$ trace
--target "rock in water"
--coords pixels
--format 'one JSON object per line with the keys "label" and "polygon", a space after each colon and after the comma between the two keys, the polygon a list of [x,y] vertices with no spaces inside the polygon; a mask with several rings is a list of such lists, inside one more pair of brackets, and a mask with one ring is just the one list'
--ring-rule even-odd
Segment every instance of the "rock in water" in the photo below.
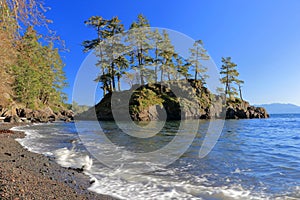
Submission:
{"label": "rock in water", "polygon": [[[114,101],[118,103],[112,103],[112,94],[110,93],[105,95],[103,99],[95,106],[75,117],[76,119],[85,120],[101,120],[105,121],[109,120],[113,121],[114,119],[112,108],[120,113],[125,113],[124,116],[129,111],[131,119],[135,121],[167,120],[198,119],[210,119],[214,118],[241,119],[266,118],[270,117],[264,108],[259,108],[251,106],[249,102],[236,98],[227,99],[225,104],[225,96],[214,95],[205,87],[203,87],[200,81],[189,80],[189,87],[181,85],[180,82],[169,83],[169,87],[162,86],[159,84],[148,84],[136,89],[132,88],[126,91],[114,93]],[[174,88],[182,93],[179,98],[174,94],[170,88]],[[129,104],[127,106],[125,99],[130,99]],[[125,118],[122,120],[129,120]]]}

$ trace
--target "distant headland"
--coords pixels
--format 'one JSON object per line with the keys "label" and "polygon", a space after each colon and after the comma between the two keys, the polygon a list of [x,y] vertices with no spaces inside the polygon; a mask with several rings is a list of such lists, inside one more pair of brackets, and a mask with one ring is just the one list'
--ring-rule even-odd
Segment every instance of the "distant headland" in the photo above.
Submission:
{"label": "distant headland", "polygon": [[256,106],[263,107],[269,112],[267,113],[274,114],[300,114],[300,106],[294,105],[295,104],[285,103],[287,104],[281,103],[271,103],[273,104],[269,104],[255,105]]}

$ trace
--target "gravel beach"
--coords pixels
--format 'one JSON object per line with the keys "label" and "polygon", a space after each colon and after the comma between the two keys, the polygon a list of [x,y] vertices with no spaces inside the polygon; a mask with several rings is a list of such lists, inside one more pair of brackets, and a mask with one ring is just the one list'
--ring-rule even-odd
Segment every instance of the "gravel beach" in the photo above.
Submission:
{"label": "gravel beach", "polygon": [[61,167],[51,158],[46,157],[46,156],[30,152],[23,148],[15,139],[26,136],[21,132],[15,132],[9,131],[9,129],[19,124],[0,124],[0,199],[11,199],[15,200],[22,199],[57,199],[64,200],[87,199],[98,199],[109,200],[116,199],[109,196],[101,195],[88,191],[88,187],[90,186],[89,177],[78,171]]}

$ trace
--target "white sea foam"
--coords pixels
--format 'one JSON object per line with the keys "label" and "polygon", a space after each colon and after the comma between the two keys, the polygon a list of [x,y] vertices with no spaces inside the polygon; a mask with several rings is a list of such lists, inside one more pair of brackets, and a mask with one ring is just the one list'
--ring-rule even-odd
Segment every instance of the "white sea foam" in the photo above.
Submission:
{"label": "white sea foam", "polygon": [[239,199],[251,200],[262,199],[268,199],[264,194],[254,194],[253,191],[245,189],[240,184],[234,184],[227,186],[207,186],[211,184],[206,177],[216,176],[211,174],[206,174],[200,177],[194,177],[192,182],[185,178],[187,181],[182,181],[176,177],[177,171],[170,169],[165,169],[162,177],[162,173],[154,174],[144,174],[136,175],[128,174],[120,168],[114,170],[106,168],[100,168],[92,167],[89,174],[95,181],[89,189],[97,193],[110,195],[122,199],[135,199],[139,200],[166,199],[220,199],[224,200]]}
{"label": "white sea foam", "polygon": [[[34,142],[37,140],[35,139],[43,138],[43,137],[39,132],[35,130],[29,130],[24,128],[29,127],[31,126],[29,125],[25,125],[27,126],[15,127],[11,128],[12,131],[21,131],[25,133],[25,137],[23,138],[17,138],[16,141],[17,141],[25,148],[32,152],[37,153],[41,153],[47,155],[52,155],[52,153],[48,151],[43,151],[43,147],[45,147],[45,144],[41,144]],[[33,125],[36,126],[38,125]]]}
{"label": "white sea foam", "polygon": [[[201,177],[193,176],[193,183],[186,181],[181,181],[175,176],[182,170],[166,169],[158,165],[155,165],[150,162],[146,164],[157,172],[153,175],[146,174],[136,175],[132,175],[131,170],[135,169],[124,169],[121,164],[118,168],[114,169],[104,168],[103,166],[93,165],[93,160],[88,156],[76,151],[74,143],[73,148],[69,149],[66,147],[58,149],[52,152],[46,151],[47,147],[45,143],[38,144],[36,140],[45,137],[35,130],[22,129],[22,127],[17,127],[12,130],[21,131],[25,131],[26,137],[22,139],[17,139],[20,143],[31,151],[48,155],[54,156],[57,163],[64,167],[79,168],[83,168],[86,174],[89,175],[94,182],[89,189],[97,193],[109,195],[121,199],[134,199],[138,200],[167,199],[205,199],[209,198],[224,199],[259,199],[259,198],[251,195],[251,191],[243,189],[242,186],[238,185],[214,187],[206,186],[210,184],[207,178],[213,176],[218,176],[215,174],[205,174]],[[102,151],[120,153],[120,147],[113,149],[107,149],[105,145],[99,146],[99,143],[91,142],[85,145],[90,145]],[[122,154],[119,161],[120,163],[125,160],[132,159],[129,155]],[[61,133],[52,133],[56,136],[61,135],[68,135]],[[234,173],[240,173],[239,168]],[[138,162],[134,164],[138,167]],[[185,166],[188,168],[193,166]]]}
{"label": "white sea foam", "polygon": [[[129,170],[134,170],[121,165],[122,162],[129,160],[134,160],[130,155],[122,154],[122,147],[110,148],[103,143],[101,143],[92,139],[83,144],[92,147],[97,151],[107,152],[107,155],[118,154],[119,159],[114,161],[120,164],[114,169],[108,168],[96,160],[94,160],[85,152],[79,151],[74,145],[72,149],[70,146],[53,150],[48,146],[47,142],[42,142],[47,138],[43,132],[43,128],[32,130],[28,127],[17,127],[12,130],[25,131],[26,135],[25,139],[18,139],[19,142],[30,150],[39,153],[55,156],[57,163],[64,167],[83,168],[85,173],[91,177],[94,182],[89,189],[100,194],[106,194],[121,199],[141,199],[145,200],[160,199],[207,199],[238,200],[243,199],[247,200],[266,199],[300,199],[300,187],[293,188],[292,193],[282,194],[279,198],[272,194],[259,193],[241,183],[239,179],[240,175],[251,172],[251,170],[238,165],[229,172],[227,177],[222,177],[222,174],[217,171],[204,171],[202,175],[190,173],[193,170],[197,169],[199,162],[183,162],[179,161],[179,164],[174,167],[165,167],[149,162],[145,163],[155,172],[144,174],[137,174],[133,175]],[[66,141],[74,139],[74,134],[59,132],[61,129],[51,129],[53,138],[62,136],[66,136]],[[81,141],[76,141],[78,146],[82,145]],[[137,161],[134,166],[140,166]],[[239,178],[232,178],[230,176]]]}
{"label": "white sea foam", "polygon": [[57,163],[64,167],[69,168],[69,167],[73,168],[77,168],[85,170],[90,170],[93,164],[93,160],[87,155],[81,155],[72,148],[70,151],[67,147],[60,149],[59,149],[55,151],[54,152],[55,159]]}

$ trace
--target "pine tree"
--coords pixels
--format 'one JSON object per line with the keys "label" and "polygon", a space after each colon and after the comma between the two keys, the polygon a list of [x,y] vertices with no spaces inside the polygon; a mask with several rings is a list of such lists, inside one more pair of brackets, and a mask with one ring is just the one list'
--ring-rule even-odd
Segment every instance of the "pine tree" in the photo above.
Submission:
{"label": "pine tree", "polygon": [[[112,90],[109,92],[116,91],[116,87],[115,78],[117,75],[118,84],[118,88],[120,88],[120,77],[122,76],[121,72],[121,68],[122,70],[126,67],[127,67],[126,63],[125,58],[122,54],[123,54],[125,48],[122,42],[122,35],[119,35],[124,32],[124,27],[120,20],[119,21],[118,17],[114,17],[113,19],[109,20],[108,26],[107,37],[110,38],[108,44],[108,46],[106,46],[106,52],[110,52],[107,55],[108,59],[109,67],[109,72],[111,79],[111,86]],[[117,74],[117,68],[120,73]]]}
{"label": "pine tree", "polygon": [[125,74],[126,70],[129,66],[129,63],[127,59],[123,56],[120,56],[114,61],[117,67],[116,72],[117,79],[118,83],[118,91],[121,91],[121,77]]}
{"label": "pine tree", "polygon": [[177,56],[175,53],[174,48],[174,47],[171,43],[171,41],[167,32],[165,31],[163,31],[163,33],[160,54],[159,53],[161,65],[160,68],[161,75],[160,78],[161,84],[164,80],[165,73],[167,73],[167,76],[170,82],[171,78],[170,74],[175,72],[175,66],[173,58]]}
{"label": "pine tree", "polygon": [[234,83],[235,84],[239,85],[240,96],[242,100],[241,84],[245,83],[243,81],[238,79],[239,75],[239,73],[236,68],[237,66],[236,64],[231,61],[231,57],[226,57],[228,58],[222,58],[222,61],[223,65],[222,65],[220,74],[223,75],[223,78],[221,78],[221,82],[225,85],[225,95],[228,95],[230,99],[231,98],[232,98],[238,94],[237,91],[238,90],[234,87]]}
{"label": "pine tree", "polygon": [[[87,51],[93,50],[100,46],[100,43],[107,38],[108,34],[108,26],[109,20],[107,20],[103,18],[100,16],[93,16],[88,19],[88,20],[84,22],[87,26],[92,28],[95,30],[97,34],[97,38],[95,39],[90,40],[86,40],[83,42],[84,52],[89,52]],[[99,52],[101,55],[101,49],[100,47]],[[101,60],[101,57],[100,58]]]}
{"label": "pine tree", "polygon": [[195,81],[197,81],[199,76],[202,83],[203,84],[205,84],[205,81],[208,77],[207,73],[206,75],[207,70],[207,66],[206,68],[202,63],[203,60],[208,60],[209,58],[208,54],[207,56],[207,51],[205,50],[203,46],[203,42],[200,40],[198,40],[194,42],[193,48],[190,49],[190,53],[191,53],[189,60],[188,60],[191,65],[194,69],[195,73]]}
{"label": "pine tree", "polygon": [[124,27],[118,17],[115,17],[109,20],[103,18],[99,16],[93,16],[85,22],[85,24],[95,29],[97,33],[97,39],[83,41],[84,51],[94,50],[99,60],[97,65],[101,67],[101,72],[99,76],[94,80],[102,82],[103,94],[104,96],[107,91],[111,92],[116,90],[115,78],[121,77],[121,74],[117,74],[116,68],[122,68],[125,66],[117,66],[115,61],[119,58],[121,53],[124,51],[124,47],[118,34],[120,34],[124,31]]}
{"label": "pine tree", "polygon": [[88,19],[88,20],[84,22],[87,26],[92,28],[96,31],[97,35],[97,38],[95,39],[90,40],[86,40],[83,42],[84,52],[87,52],[91,50],[97,50],[96,54],[99,58],[99,62],[102,63],[100,67],[102,72],[99,75],[95,80],[95,81],[102,82],[103,95],[107,94],[106,93],[109,88],[108,80],[109,81],[108,75],[106,71],[107,67],[107,64],[103,62],[104,58],[103,47],[99,44],[105,40],[107,36],[108,28],[107,26],[109,21],[99,16],[93,16]]}
{"label": "pine tree", "polygon": [[146,68],[147,65],[150,65],[152,60],[150,55],[149,54],[149,50],[153,47],[151,46],[152,40],[152,34],[151,33],[149,21],[141,14],[139,14],[136,22],[133,22],[130,27],[131,32],[130,32],[128,40],[133,50],[131,54],[131,59],[130,63],[132,68],[138,70],[140,74],[140,82],[143,86],[146,82],[146,74],[151,74]]}
{"label": "pine tree", "polygon": [[176,60],[176,66],[178,73],[177,79],[180,79],[182,75],[187,81],[191,76],[190,72],[189,74],[190,63],[183,58],[179,56],[178,56]]}
{"label": "pine tree", "polygon": [[12,66],[16,60],[17,51],[14,47],[16,41],[17,35],[17,23],[15,19],[9,16],[11,15],[9,10],[4,2],[1,2],[0,9],[0,59],[0,78],[1,82],[0,91],[0,106],[8,106],[10,103],[9,97],[13,95],[12,85],[14,81],[14,77],[12,73]]}
{"label": "pine tree", "polygon": [[240,99],[243,101],[242,88],[242,87],[244,83],[244,81],[238,79],[235,81],[238,87]]}
{"label": "pine tree", "polygon": [[[8,104],[16,101],[29,107],[38,109],[40,104],[47,105],[62,105],[64,95],[61,90],[65,85],[65,76],[63,70],[63,64],[57,49],[54,48],[50,41],[55,41],[53,35],[46,25],[52,22],[44,16],[45,8],[42,1],[36,0],[25,1],[23,0],[0,0],[0,54],[1,58],[0,63],[1,68],[0,73],[0,79],[3,81],[0,90],[1,94],[10,95]],[[38,25],[41,29],[46,27],[48,31],[47,34],[39,35],[33,28]],[[0,105],[4,106],[2,96],[0,98]]]}
{"label": "pine tree", "polygon": [[154,52],[154,56],[155,55],[153,60],[154,70],[154,79],[155,81],[153,82],[157,83],[158,79],[158,72],[160,60],[159,59],[159,53],[161,49],[162,37],[158,29],[155,29],[152,34]]}
{"label": "pine tree", "polygon": [[66,81],[66,77],[65,73],[63,69],[64,68],[64,64],[59,53],[59,52],[58,48],[54,48],[54,45],[50,43],[48,46],[44,47],[45,51],[44,52],[44,56],[45,62],[44,69],[48,70],[44,72],[49,75],[46,77],[48,78],[42,77],[46,79],[43,80],[48,80],[49,85],[45,91],[44,89],[44,94],[43,99],[39,99],[41,100],[45,99],[45,101],[43,101],[43,104],[49,104],[49,102],[52,104],[59,104],[66,101],[66,96],[63,92],[63,89],[68,85]]}
{"label": "pine tree", "polygon": [[53,44],[49,44],[49,46],[42,46],[36,32],[32,27],[28,27],[24,35],[20,41],[18,57],[17,61],[14,67],[15,81],[15,85],[14,89],[16,93],[17,101],[26,105],[26,107],[34,109],[39,107],[39,105],[61,105],[64,99],[64,95],[61,90],[66,86],[65,77],[63,70],[63,63],[58,52],[58,50],[53,48]]}

